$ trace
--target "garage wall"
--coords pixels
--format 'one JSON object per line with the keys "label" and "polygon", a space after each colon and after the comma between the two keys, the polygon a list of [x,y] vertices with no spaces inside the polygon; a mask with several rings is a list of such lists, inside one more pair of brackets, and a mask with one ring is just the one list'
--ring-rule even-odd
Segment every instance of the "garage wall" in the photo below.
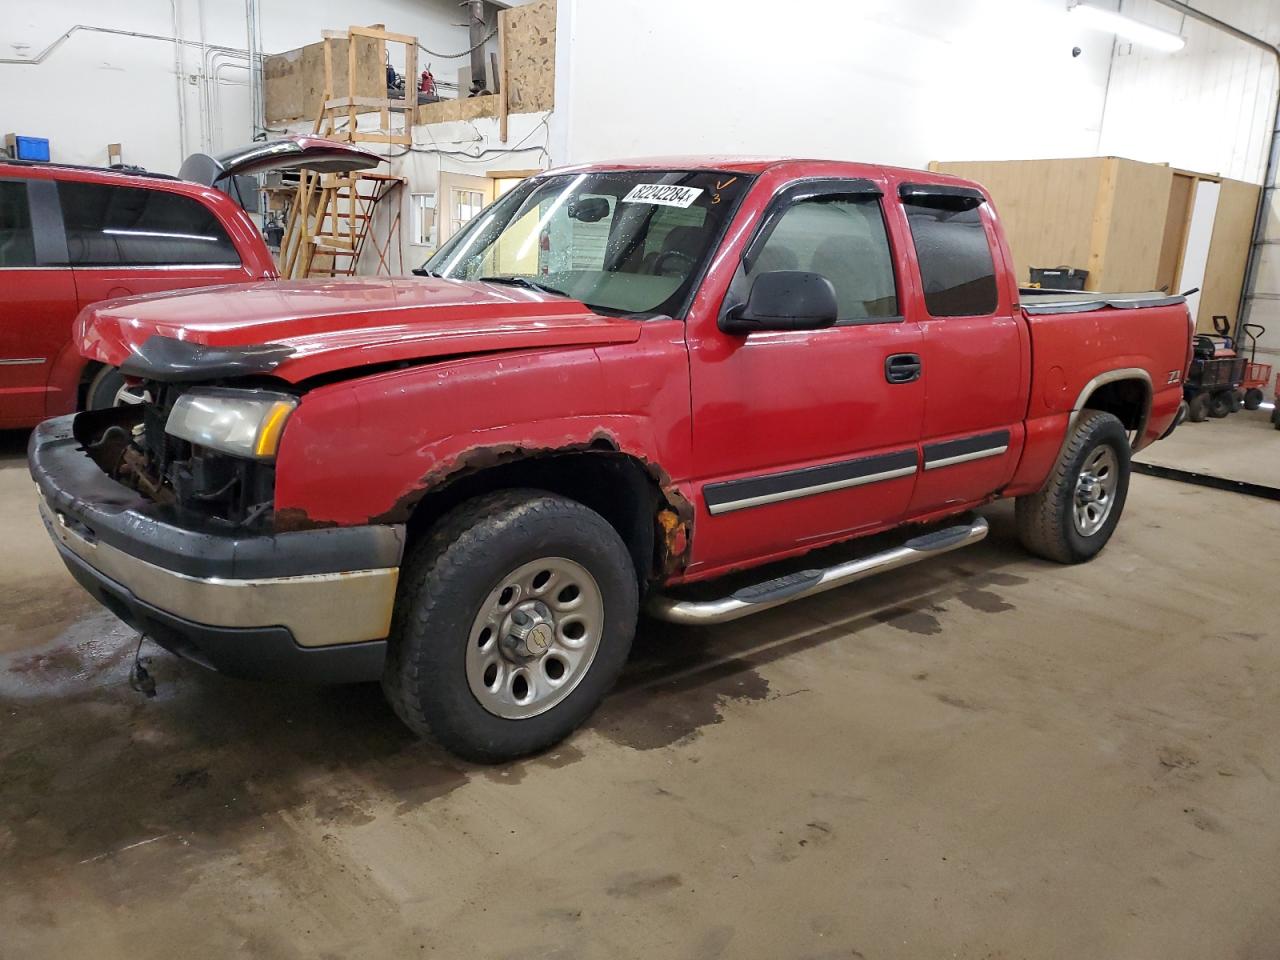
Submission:
{"label": "garage wall", "polygon": [[[1260,49],[1182,15],[1152,0],[1123,0],[1123,13],[1187,37],[1187,46],[1176,54],[1166,54],[1118,43],[1102,125],[1101,150],[1257,183],[1262,181],[1277,84],[1275,59]],[[1265,246],[1256,289],[1262,296],[1254,302],[1250,319],[1269,327],[1262,346],[1274,356],[1280,356],[1280,210],[1273,195],[1268,211],[1267,238],[1273,242]],[[1197,8],[1272,43],[1280,43],[1280,3],[1255,0],[1193,0]]]}
{"label": "garage wall", "polygon": [[[243,52],[247,46],[245,0],[63,0],[44,4],[3,0],[0,21],[0,58],[31,59],[75,24],[94,25],[236,48],[241,54],[211,52],[206,60],[199,46],[183,46],[176,67],[174,43],[77,30],[39,65],[0,63],[0,133],[14,132],[51,138],[53,158],[61,162],[104,164],[107,143],[122,142],[125,161],[172,173],[187,153],[202,149],[214,152],[249,141],[252,131],[247,65]],[[353,23],[385,23],[389,29],[417,35],[427,47],[447,53],[462,51],[470,44],[456,0],[336,0],[259,0],[263,53],[283,51],[316,41],[322,29],[343,29]],[[466,59],[446,60],[420,53],[420,64],[431,63],[438,77],[451,78]]]}
{"label": "garage wall", "polygon": [[726,0],[561,0],[558,51],[573,51],[566,64],[557,63],[556,162],[675,152],[717,152],[838,157],[920,166],[943,153],[950,159],[1095,155],[1112,38],[1083,32],[1067,18],[1064,0],[817,0],[786,6]]}

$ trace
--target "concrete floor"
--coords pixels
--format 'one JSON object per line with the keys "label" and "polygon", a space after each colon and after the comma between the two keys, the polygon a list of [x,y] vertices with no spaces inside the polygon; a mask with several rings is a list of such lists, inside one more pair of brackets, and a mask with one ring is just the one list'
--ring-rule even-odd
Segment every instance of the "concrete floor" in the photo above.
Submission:
{"label": "concrete floor", "polygon": [[1280,488],[1280,434],[1270,422],[1271,409],[1260,409],[1255,411],[1241,411],[1220,420],[1210,419],[1200,423],[1185,423],[1165,440],[1150,446],[1136,455],[1139,461],[1227,479]]}
{"label": "concrete floor", "polygon": [[773,958],[1273,958],[1280,954],[1280,659],[1275,540],[1280,534],[1280,504],[1136,476],[1124,521],[1108,550],[1093,563],[1068,569],[1028,559],[1014,543],[1007,505],[990,510],[994,534],[977,548],[718,629],[645,627],[622,685],[585,729],[552,754],[502,768],[470,768],[412,740],[370,687],[321,690],[228,681],[155,652],[159,696],[148,701],[127,687],[130,633],[82,597],[58,564],[36,518],[18,438],[0,438],[0,873],[0,958],[336,957]]}

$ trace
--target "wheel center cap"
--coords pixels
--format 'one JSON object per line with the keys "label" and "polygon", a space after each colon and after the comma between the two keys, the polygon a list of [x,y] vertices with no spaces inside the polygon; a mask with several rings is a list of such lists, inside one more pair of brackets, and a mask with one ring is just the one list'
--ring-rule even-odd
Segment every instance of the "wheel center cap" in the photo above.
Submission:
{"label": "wheel center cap", "polygon": [[1101,494],[1101,483],[1095,478],[1087,474],[1081,476],[1077,489],[1077,496],[1080,502],[1084,503],[1098,500]]}
{"label": "wheel center cap", "polygon": [[555,624],[549,609],[539,601],[522,605],[510,613],[502,647],[509,658],[517,662],[527,662],[541,657],[553,644],[555,637]]}

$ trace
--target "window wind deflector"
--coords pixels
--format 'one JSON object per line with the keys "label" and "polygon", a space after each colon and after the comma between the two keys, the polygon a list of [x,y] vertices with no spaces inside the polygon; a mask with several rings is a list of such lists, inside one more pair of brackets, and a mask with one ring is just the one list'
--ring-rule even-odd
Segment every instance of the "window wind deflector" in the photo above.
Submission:
{"label": "window wind deflector", "polygon": [[898,195],[904,202],[917,205],[956,211],[973,209],[986,201],[985,196],[975,188],[955,185],[904,183],[898,187]]}

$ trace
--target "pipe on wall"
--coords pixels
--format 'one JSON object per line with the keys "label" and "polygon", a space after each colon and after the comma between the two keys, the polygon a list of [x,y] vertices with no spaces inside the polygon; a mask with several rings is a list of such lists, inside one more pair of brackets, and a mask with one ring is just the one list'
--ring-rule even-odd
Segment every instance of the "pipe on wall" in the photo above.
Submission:
{"label": "pipe on wall", "polygon": [[1276,102],[1263,180],[1259,196],[1248,258],[1237,311],[1236,327],[1233,332],[1238,343],[1253,302],[1261,297],[1255,289],[1262,251],[1266,243],[1266,214],[1270,197],[1276,189],[1277,166],[1280,162],[1280,47],[1254,35],[1248,33],[1179,0],[1156,0],[1161,4],[1200,22],[1215,28],[1239,40],[1264,50],[1275,59],[1277,74]]}

